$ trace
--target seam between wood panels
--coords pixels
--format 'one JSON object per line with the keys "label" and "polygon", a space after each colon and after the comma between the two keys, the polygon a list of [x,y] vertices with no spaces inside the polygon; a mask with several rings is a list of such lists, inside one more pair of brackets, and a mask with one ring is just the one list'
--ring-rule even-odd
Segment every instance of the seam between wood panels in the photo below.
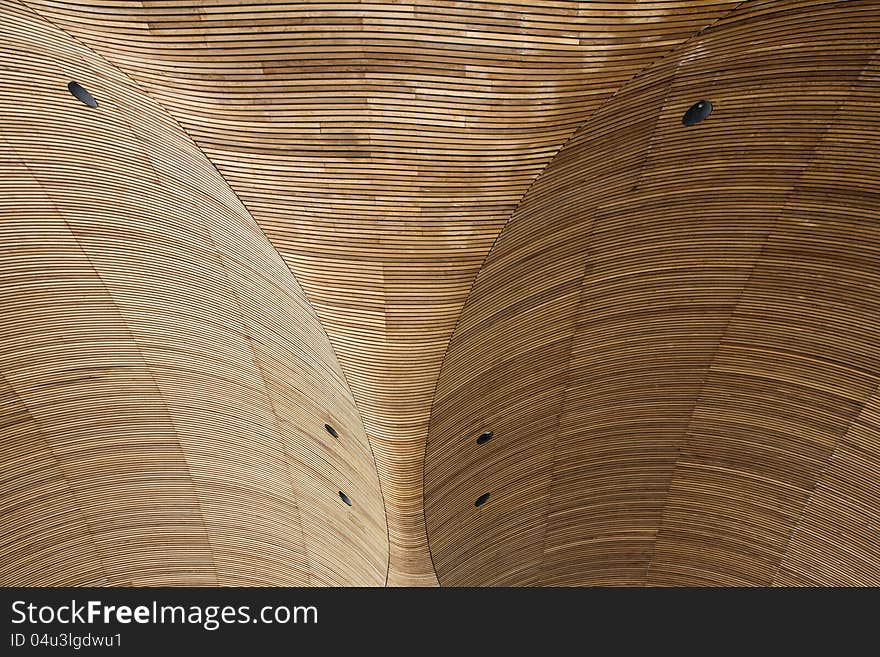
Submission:
{"label": "seam between wood panels", "polygon": [[242,327],[242,334],[246,342],[251,355],[251,359],[259,374],[266,399],[271,410],[278,438],[281,443],[282,451],[288,459],[285,470],[288,476],[288,484],[295,497],[295,507],[306,560],[307,583],[312,584],[312,563],[308,547],[308,541],[305,534],[301,510],[302,498],[301,492],[295,484],[292,469],[292,462],[276,405],[264,370],[260,363],[248,328],[240,298],[233,286],[231,278],[222,254],[218,249],[209,225],[206,232],[207,237],[212,246],[236,306]]}
{"label": "seam between wood panels", "polygon": [[215,582],[219,582],[219,575],[214,548],[202,506],[187,458],[180,439],[180,432],[174,420],[166,399],[162,392],[154,372],[147,362],[139,342],[133,333],[124,315],[104,279],[80,241],[76,233],[65,216],[39,178],[31,169],[26,161],[8,140],[3,139],[29,174],[45,196],[48,203],[53,207],[59,218],[67,229],[82,255],[88,263],[105,292],[110,303],[116,312],[124,329],[140,357],[144,367],[152,381],[161,404],[165,411],[166,417],[176,436],[178,448],[183,461],[186,466],[195,499],[198,506],[206,539],[211,553],[211,558],[214,568]]}
{"label": "seam between wood panels", "polygon": [[778,563],[768,586],[774,586],[780,576],[785,560],[789,553],[792,541],[819,487],[831,466],[843,440],[844,441],[869,402],[880,393],[880,383],[878,383],[862,404],[858,412],[849,423],[841,435],[836,437],[828,458],[816,480],[796,520],[792,525],[788,535]]}
{"label": "seam between wood panels", "polygon": [[[549,515],[552,507],[553,493],[556,480],[555,472],[556,454],[558,444],[572,381],[572,369],[571,360],[580,322],[581,308],[583,303],[588,271],[591,266],[589,253],[584,257],[578,292],[578,298],[571,324],[571,333],[567,350],[567,357],[565,361],[565,371],[561,402],[555,424],[550,463],[550,480],[545,507],[540,560],[537,576],[537,584],[541,586],[545,578],[546,548],[549,523]],[[590,243],[597,219],[596,212],[593,217],[588,233],[587,245]]]}
{"label": "seam between wood panels", "polygon": [[[643,583],[647,583],[655,563],[657,541],[662,531],[672,486],[680,463],[682,453],[687,447],[691,434],[696,412],[703,400],[707,383],[730,328],[731,323],[750,283],[763,258],[766,248],[784,215],[793,197],[798,191],[803,178],[815,163],[817,151],[823,143],[847,101],[852,94],[853,89],[875,56],[870,54],[867,61],[850,85],[843,99],[838,101],[831,118],[824,126],[810,150],[803,167],[794,178],[765,234],[748,274],[739,291],[737,298],[733,303],[729,318],[716,344],[715,349],[701,380],[699,392],[691,410],[689,420],[683,436],[676,447],[676,461],[669,479],[660,522],[651,547],[651,553],[645,573]],[[829,464],[837,443],[838,437],[829,455]],[[777,568],[777,572],[785,553],[783,549]],[[789,540],[797,524],[799,520],[794,523],[789,536]],[[801,511],[801,516],[806,508],[806,504]],[[814,490],[820,480],[817,478]]]}
{"label": "seam between wood panels", "polygon": [[[860,408],[841,435],[836,437],[826,463],[817,477],[815,483],[790,530],[772,578],[769,583],[770,586],[775,585],[783,568],[783,564],[788,556],[793,538],[803,519],[819,487],[831,466],[841,443],[847,436],[867,405],[880,391],[880,382],[862,403]],[[855,88],[867,70],[880,53],[880,49],[875,49],[874,53],[868,59],[865,65],[851,85],[847,99],[852,95]],[[845,105],[845,101],[841,101],[834,113],[832,125]],[[821,143],[827,135],[828,129],[823,133],[823,137],[819,142],[814,150],[813,156]]]}
{"label": "seam between wood panels", "polygon": [[[28,417],[37,429],[51,456],[56,465],[67,488],[77,502],[77,509],[82,514],[86,530],[98,560],[100,569],[106,586],[110,585],[111,579],[108,575],[102,552],[99,546],[89,520],[89,515],[83,508],[77,489],[72,485],[63,465],[58,458],[44,429],[34,417],[28,405],[2,371],[0,369],[0,378],[9,388],[13,396],[19,401]],[[14,585],[10,581],[5,586]],[[82,585],[78,582],[75,586]]]}

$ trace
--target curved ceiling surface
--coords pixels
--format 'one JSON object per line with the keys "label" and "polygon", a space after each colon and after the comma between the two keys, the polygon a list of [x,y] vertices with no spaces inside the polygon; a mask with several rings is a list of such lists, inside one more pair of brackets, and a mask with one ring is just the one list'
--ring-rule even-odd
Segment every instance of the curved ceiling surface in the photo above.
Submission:
{"label": "curved ceiling surface", "polygon": [[[0,430],[0,533],[3,537],[0,582],[6,585],[384,585],[387,571],[388,538],[378,477],[360,416],[326,336],[289,270],[217,172],[171,118],[116,69],[20,4],[0,4],[3,68],[0,95],[4,110],[0,167]],[[76,80],[98,99],[97,110],[80,103],[65,87]],[[355,502],[351,509],[340,501],[340,489]],[[325,422],[337,428],[338,440],[326,434]]]}
{"label": "curved ceiling surface", "polygon": [[584,119],[634,74],[738,4],[732,1],[594,2],[386,2],[364,3],[150,0],[144,2],[27,0],[27,4],[83,41],[134,78],[177,119],[223,175],[296,274],[329,335],[357,401],[377,459],[386,500],[392,547],[390,583],[436,584],[424,534],[422,467],[431,401],[446,345],[474,278],[495,237],[538,172]]}
{"label": "curved ceiling surface", "polygon": [[[877,56],[880,3],[876,0],[672,0],[599,2],[257,2],[253,0],[0,0],[4,21],[2,104],[10,119],[3,127],[5,288],[0,367],[8,417],[0,498],[14,526],[33,505],[43,510],[40,531],[19,527],[5,549],[33,582],[284,584],[784,584],[880,583],[878,400]],[[683,113],[700,99],[713,102],[713,113],[698,126],[682,126]],[[74,79],[96,94],[98,109],[82,106],[63,88]],[[142,563],[129,582],[118,569],[123,554]],[[53,555],[31,552],[62,526]],[[120,492],[129,480],[142,481],[153,497]],[[110,491],[116,504],[97,504]]]}

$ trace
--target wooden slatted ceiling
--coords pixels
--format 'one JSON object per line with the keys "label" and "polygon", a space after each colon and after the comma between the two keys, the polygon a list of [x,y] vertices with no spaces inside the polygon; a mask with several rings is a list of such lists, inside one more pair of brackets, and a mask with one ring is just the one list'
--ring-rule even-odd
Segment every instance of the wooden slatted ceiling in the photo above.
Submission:
{"label": "wooden slatted ceiling", "polygon": [[[20,3],[0,3],[2,138],[0,152],[0,351],[0,583],[7,585],[383,585],[387,573],[388,541],[378,477],[361,420],[326,335],[289,270],[227,185],[178,125],[124,75]],[[100,107],[92,110],[72,97],[65,86],[76,79],[97,97]],[[325,421],[338,428],[339,440],[325,434]],[[350,509],[338,497],[343,489],[355,503]]]}
{"label": "wooden slatted ceiling", "polygon": [[290,265],[326,328],[355,395],[376,455],[386,501],[392,546],[390,584],[436,584],[424,534],[422,467],[431,401],[446,345],[473,280],[494,239],[533,179],[576,127],[637,72],[738,4],[738,0],[675,0],[659,2],[440,2],[301,3],[170,0],[121,3],[111,0],[27,0],[30,5],[125,70],[174,115],[222,173]]}
{"label": "wooden slatted ceiling", "polygon": [[[656,585],[880,584],[880,527],[878,388],[880,381],[880,196],[878,192],[880,137],[880,2],[856,0],[845,2],[749,2],[628,84],[579,131],[532,187],[491,252],[462,313],[440,375],[426,457],[426,513],[430,547],[441,584]],[[705,123],[686,129],[679,122],[687,107],[705,97],[717,109]],[[493,440],[478,447],[474,441],[483,430],[494,430]],[[474,499],[491,490],[489,502],[475,509]]]}

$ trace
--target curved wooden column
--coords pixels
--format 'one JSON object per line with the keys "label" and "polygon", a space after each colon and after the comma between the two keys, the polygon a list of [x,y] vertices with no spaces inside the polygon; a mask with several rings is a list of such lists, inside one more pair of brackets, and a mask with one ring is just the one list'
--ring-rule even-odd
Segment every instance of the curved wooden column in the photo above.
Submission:
{"label": "curved wooden column", "polygon": [[[0,152],[0,530],[0,582],[9,585],[384,585],[389,545],[379,482],[362,422],[326,335],[289,270],[225,182],[179,126],[121,72],[20,3],[0,4],[2,138]],[[99,102],[95,110],[79,102],[66,89],[72,79],[82,84]],[[328,436],[323,424],[335,426],[340,438]],[[351,508],[342,503],[340,489],[354,502]]]}
{"label": "curved wooden column", "polygon": [[[633,80],[588,121],[539,177],[502,233],[474,284],[443,364],[433,410],[426,460],[426,513],[431,551],[441,585],[880,584],[876,529],[880,511],[876,482],[880,461],[876,392],[880,376],[880,284],[877,89],[880,2],[749,2]],[[684,128],[681,115],[701,98],[713,101],[716,109],[704,123]],[[477,446],[476,437],[493,430],[493,440]],[[489,491],[489,500],[475,508],[475,499]]]}

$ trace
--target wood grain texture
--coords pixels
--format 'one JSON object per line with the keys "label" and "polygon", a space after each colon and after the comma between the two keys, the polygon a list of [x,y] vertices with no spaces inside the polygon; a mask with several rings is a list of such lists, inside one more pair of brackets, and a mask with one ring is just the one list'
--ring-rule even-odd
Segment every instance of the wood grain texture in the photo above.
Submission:
{"label": "wood grain texture", "polygon": [[476,273],[497,234],[536,175],[577,127],[628,79],[737,5],[739,0],[685,0],[600,2],[528,1],[513,5],[507,2],[306,2],[197,0],[28,0],[28,4],[125,70],[176,117],[240,197],[296,274],[332,341],[360,409],[376,458],[385,496],[391,539],[390,584],[436,584],[424,534],[422,469],[432,396],[447,343]]}
{"label": "wood grain texture", "polygon": [[[878,172],[880,3],[876,0],[678,0],[650,2],[298,3],[208,0],[0,0],[2,133],[0,170],[0,582],[19,584],[342,584],[747,585],[880,584],[880,296]],[[684,129],[680,116],[703,97],[716,107],[706,123]],[[98,110],[80,105],[64,88],[74,78],[96,94]]]}
{"label": "wood grain texture", "polygon": [[[539,177],[502,233],[473,286],[443,364],[432,414],[425,468],[425,504],[430,547],[441,585],[709,585],[880,584],[878,384],[880,377],[880,200],[876,184],[880,170],[880,3],[870,0],[748,2],[638,76],[592,117]],[[701,98],[716,104],[710,119],[692,128],[681,126],[682,114]],[[483,430],[495,431],[492,441],[478,446],[474,440]],[[488,491],[492,498],[477,509],[473,501]]]}
{"label": "wood grain texture", "polygon": [[[17,1],[0,2],[0,104],[4,118],[0,140],[0,581],[7,585],[384,585],[389,544],[378,477],[361,419],[330,344],[296,280],[227,184],[179,126],[127,76]],[[65,88],[71,79],[81,83],[99,100],[97,110],[82,105]],[[339,440],[324,432],[325,421],[339,430]],[[355,502],[351,509],[338,498],[341,489]]]}

